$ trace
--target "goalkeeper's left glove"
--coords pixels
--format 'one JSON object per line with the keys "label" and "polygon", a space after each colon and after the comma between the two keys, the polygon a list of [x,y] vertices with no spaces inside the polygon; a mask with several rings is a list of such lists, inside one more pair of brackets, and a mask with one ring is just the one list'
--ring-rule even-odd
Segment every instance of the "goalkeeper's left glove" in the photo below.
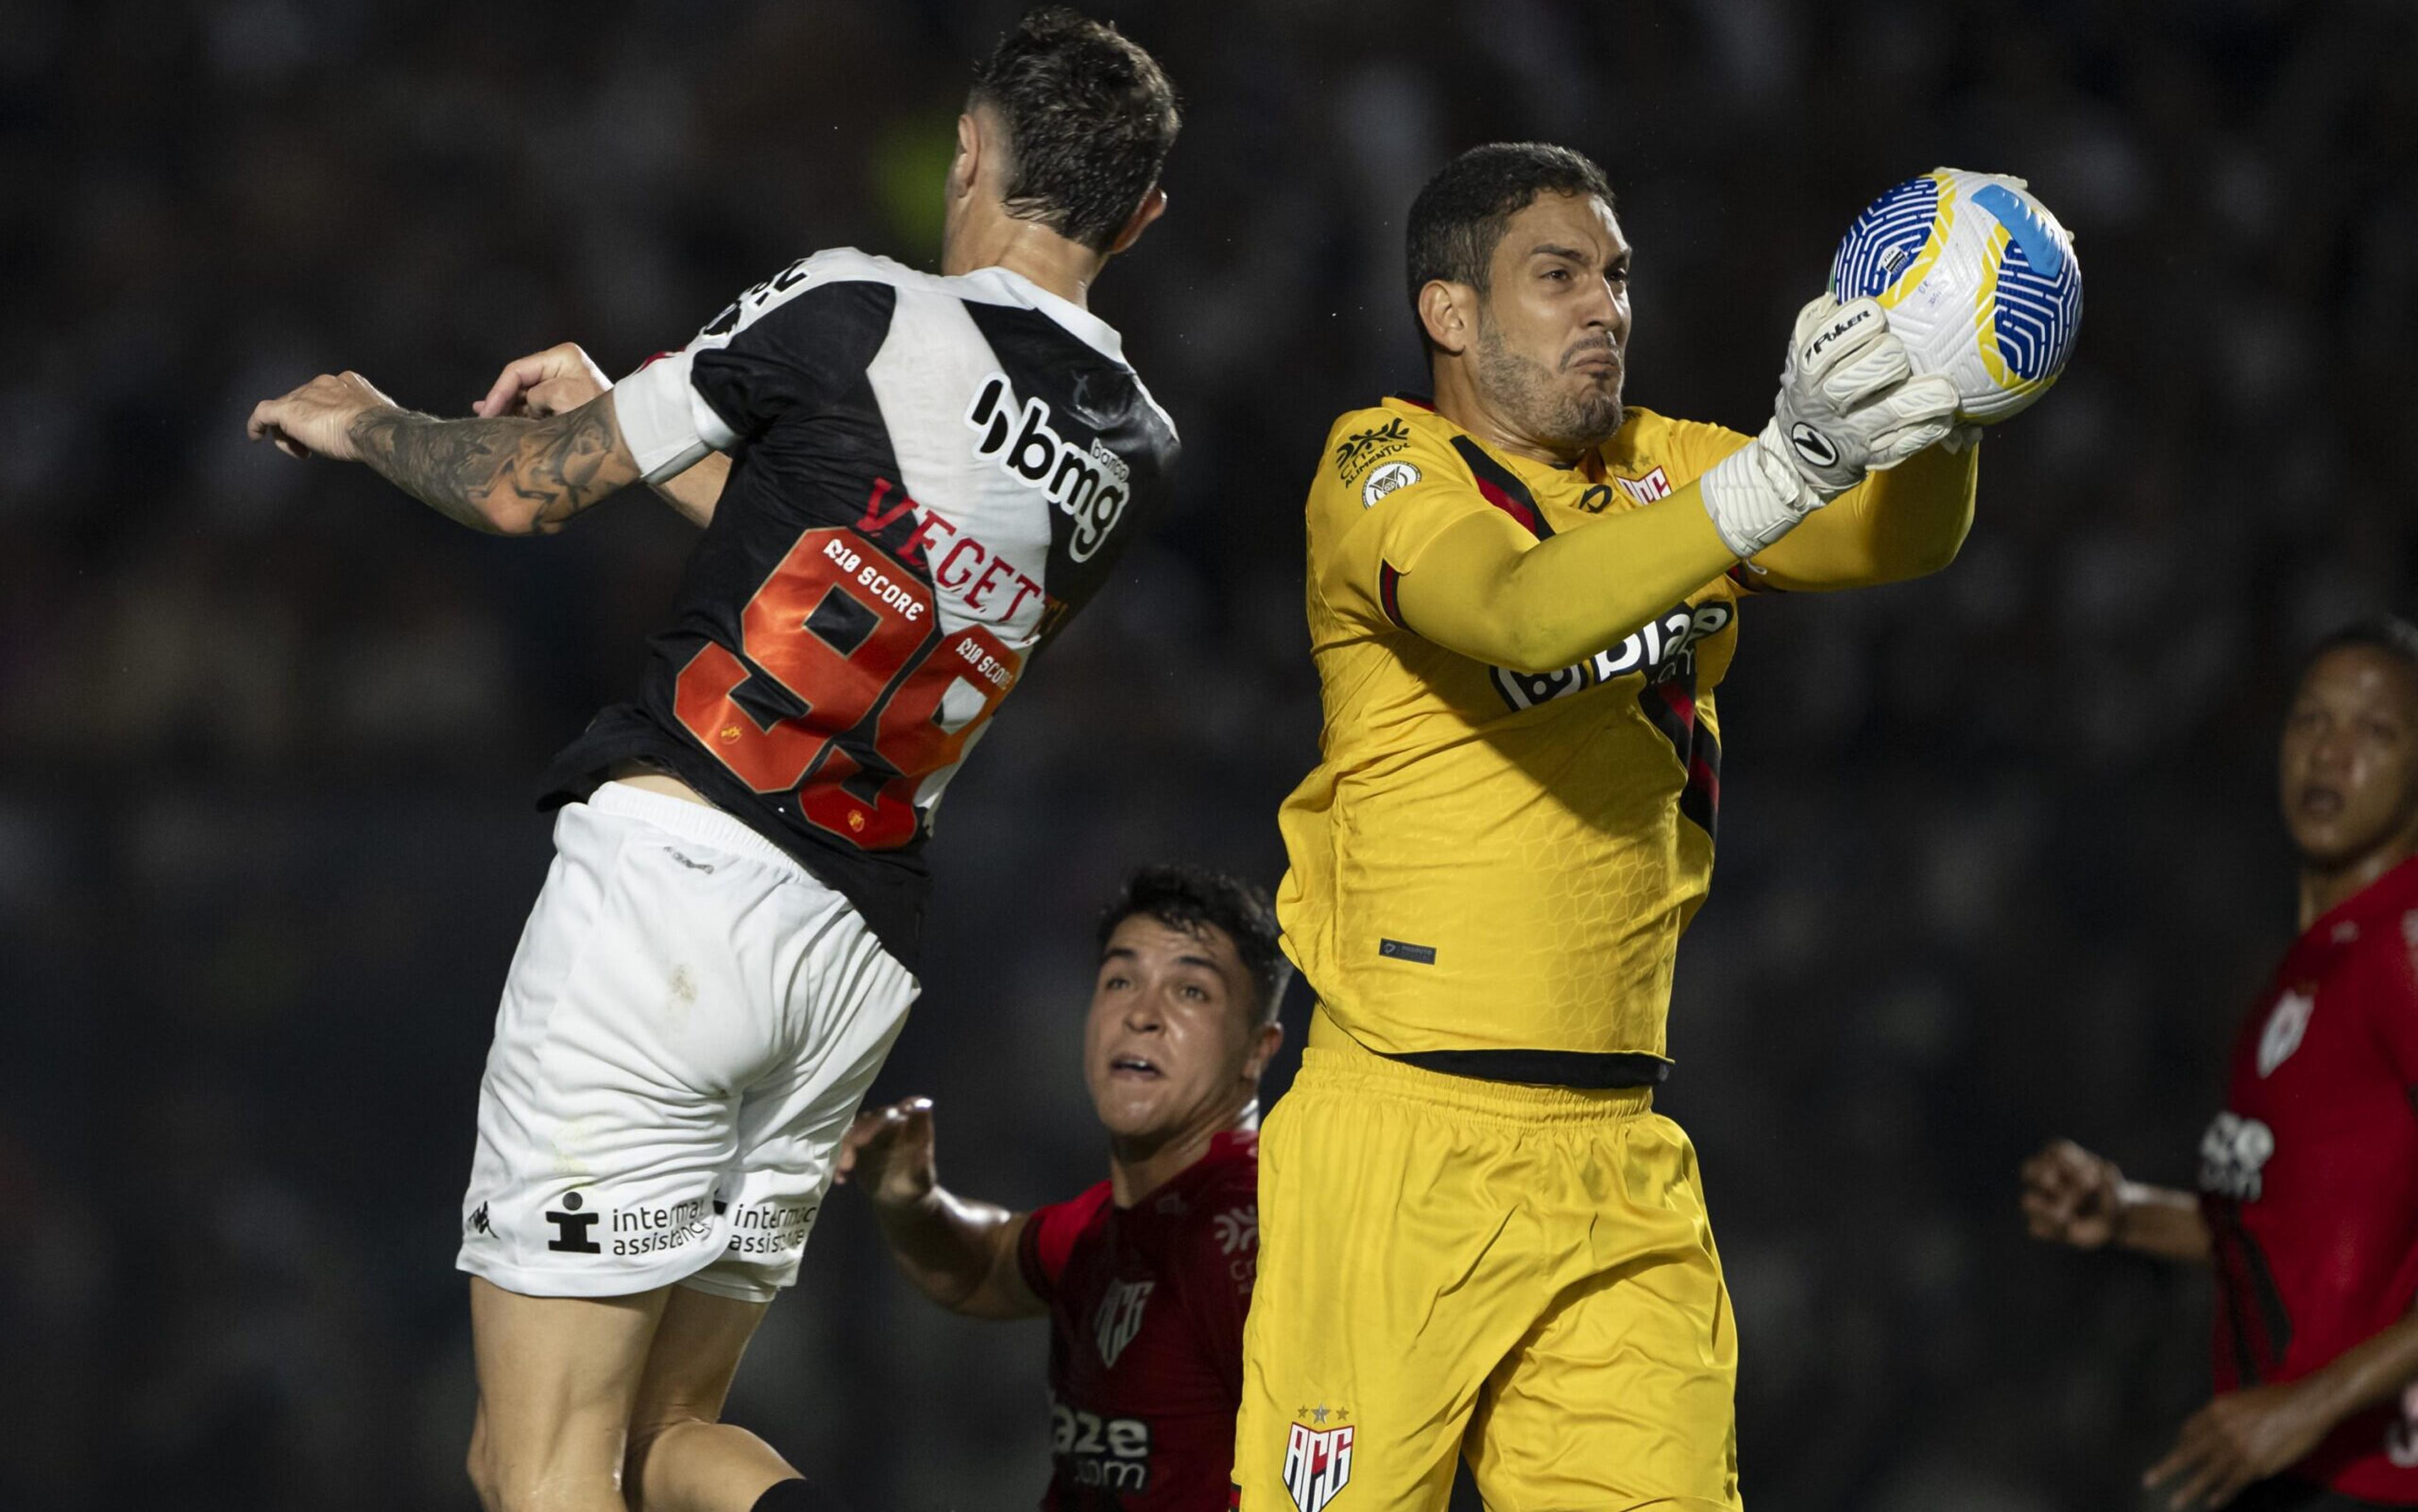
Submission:
{"label": "goalkeeper's left glove", "polygon": [[1902,343],[1888,330],[1885,312],[1870,298],[1841,304],[1828,293],[1804,306],[1798,314],[1772,418],[1754,441],[1704,474],[1701,492],[1718,531],[1742,560],[1762,552],[1809,514],[1861,481],[1868,470],[1887,469],[1950,435],[1959,398],[1951,380],[1941,375],[1915,376]]}

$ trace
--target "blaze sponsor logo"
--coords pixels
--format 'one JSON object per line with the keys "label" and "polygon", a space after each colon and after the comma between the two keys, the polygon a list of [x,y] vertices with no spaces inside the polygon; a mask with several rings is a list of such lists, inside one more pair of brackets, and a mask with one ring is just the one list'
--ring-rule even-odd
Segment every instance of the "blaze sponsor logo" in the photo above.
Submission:
{"label": "blaze sponsor logo", "polygon": [[1696,644],[1730,626],[1736,613],[1728,603],[1717,601],[1692,606],[1682,604],[1650,621],[1617,645],[1570,667],[1542,674],[1524,674],[1499,667],[1489,668],[1497,690],[1514,710],[1525,710],[1643,670],[1650,686],[1693,675]]}
{"label": "blaze sponsor logo", "polygon": [[1406,420],[1397,416],[1384,425],[1354,433],[1336,445],[1334,459],[1340,480],[1348,487],[1372,464],[1406,447],[1410,439]]}
{"label": "blaze sponsor logo", "polygon": [[[1322,1512],[1342,1490],[1350,1479],[1355,1428],[1348,1425],[1324,1428],[1297,1421],[1288,1425],[1288,1440],[1282,1477],[1299,1512]],[[1300,1413],[1322,1425],[1331,1413],[1324,1405]],[[1339,1418],[1349,1414],[1334,1413]]]}
{"label": "blaze sponsor logo", "polygon": [[2272,1129],[2260,1120],[2242,1117],[2228,1110],[2217,1113],[2201,1139],[2199,1184],[2203,1191],[2245,1201],[2257,1201],[2263,1193],[2263,1167],[2274,1153],[2275,1142]]}
{"label": "blaze sponsor logo", "polygon": [[1075,524],[1068,555],[1079,563],[1096,554],[1118,522],[1130,493],[1129,465],[1096,439],[1084,451],[1051,427],[1053,412],[1046,401],[1030,397],[1019,407],[1005,374],[994,372],[980,389],[965,417],[968,426],[977,433],[976,455],[995,462],[1005,473],[1041,490]]}
{"label": "blaze sponsor logo", "polygon": [[2284,993],[2271,1012],[2263,1030],[2257,1053],[2257,1071],[2261,1079],[2267,1077],[2295,1052],[2302,1043],[2315,1004],[2314,995],[2294,990]]}
{"label": "blaze sponsor logo", "polygon": [[1640,478],[1632,479],[1615,476],[1611,481],[1631,499],[1640,504],[1649,504],[1671,496],[1674,490],[1664,467],[1658,466]]}
{"label": "blaze sponsor logo", "polygon": [[1136,1417],[1106,1417],[1091,1412],[1071,1409],[1052,1398],[1052,1455],[1067,1461],[1066,1472],[1078,1486],[1136,1494],[1147,1489],[1150,1479],[1151,1428],[1147,1420]]}
{"label": "blaze sponsor logo", "polygon": [[1149,1297],[1155,1287],[1154,1280],[1111,1283],[1094,1317],[1094,1340],[1104,1367],[1111,1367],[1139,1332]]}

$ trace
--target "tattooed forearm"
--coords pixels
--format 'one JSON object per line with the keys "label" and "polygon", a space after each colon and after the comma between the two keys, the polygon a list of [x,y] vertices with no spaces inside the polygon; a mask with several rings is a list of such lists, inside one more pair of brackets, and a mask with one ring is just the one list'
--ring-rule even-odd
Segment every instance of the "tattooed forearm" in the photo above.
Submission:
{"label": "tattooed forearm", "polygon": [[368,409],[354,421],[350,434],[362,460],[391,482],[456,522],[479,530],[513,534],[559,528],[571,515],[634,481],[637,470],[622,447],[608,405],[593,402],[567,413],[535,420],[520,418],[444,420],[394,408]]}

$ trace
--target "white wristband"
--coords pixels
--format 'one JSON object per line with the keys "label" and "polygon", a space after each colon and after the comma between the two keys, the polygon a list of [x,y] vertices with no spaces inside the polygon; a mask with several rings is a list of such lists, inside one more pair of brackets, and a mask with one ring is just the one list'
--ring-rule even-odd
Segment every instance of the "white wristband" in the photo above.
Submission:
{"label": "white wristband", "polygon": [[1748,560],[1771,545],[1824,502],[1805,482],[1785,456],[1776,420],[1753,441],[1709,468],[1700,479],[1700,496],[1719,535],[1741,560]]}

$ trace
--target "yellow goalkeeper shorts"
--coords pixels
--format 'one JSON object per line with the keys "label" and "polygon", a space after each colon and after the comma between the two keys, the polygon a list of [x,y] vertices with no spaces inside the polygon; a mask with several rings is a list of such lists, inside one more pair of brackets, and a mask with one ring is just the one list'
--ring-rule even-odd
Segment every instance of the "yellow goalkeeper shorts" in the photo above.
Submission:
{"label": "yellow goalkeeper shorts", "polygon": [[1492,1083],[1412,1068],[1365,1049],[1319,1015],[1297,1081],[1270,1115],[1260,1144],[1260,1268],[1247,1324],[1235,1477],[1242,1512],[1391,1512],[1446,1506],[1457,1455],[1464,1455],[1492,1512],[1736,1508],[1735,1325],[1688,1138],[1639,1091],[1591,1092]]}

